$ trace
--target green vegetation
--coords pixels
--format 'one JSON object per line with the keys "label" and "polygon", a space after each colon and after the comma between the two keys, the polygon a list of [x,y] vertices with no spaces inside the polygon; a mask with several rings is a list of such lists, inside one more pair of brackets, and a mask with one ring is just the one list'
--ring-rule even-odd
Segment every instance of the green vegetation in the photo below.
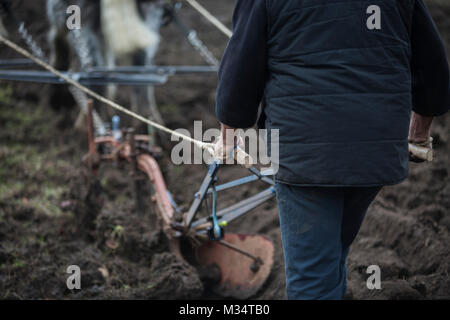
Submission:
{"label": "green vegetation", "polygon": [[21,268],[25,267],[25,262],[17,257],[15,257],[14,262],[13,264],[14,268]]}
{"label": "green vegetation", "polygon": [[114,237],[120,237],[123,231],[123,226],[120,225],[116,225],[113,230],[112,235]]}
{"label": "green vegetation", "polygon": [[178,111],[178,107],[176,105],[170,104],[160,105],[160,109],[162,113],[171,114],[176,113]]}
{"label": "green vegetation", "polygon": [[0,106],[8,105],[11,103],[12,99],[12,95],[13,91],[11,85],[7,85],[3,87],[0,87]]}
{"label": "green vegetation", "polygon": [[26,108],[13,100],[11,86],[0,87],[0,203],[15,207],[26,206],[38,212],[51,216],[60,216],[62,212],[59,205],[62,197],[69,192],[69,185],[60,182],[61,172],[67,171],[71,166],[69,161],[57,159],[62,150],[46,144],[54,134],[51,129],[49,111],[46,107]]}

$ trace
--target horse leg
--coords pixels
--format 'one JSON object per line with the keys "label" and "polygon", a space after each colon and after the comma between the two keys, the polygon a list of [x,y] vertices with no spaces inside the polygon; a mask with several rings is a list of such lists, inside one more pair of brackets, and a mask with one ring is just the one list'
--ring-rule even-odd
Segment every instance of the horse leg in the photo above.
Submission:
{"label": "horse leg", "polygon": [[[61,17],[64,12],[62,12],[63,8],[64,7],[52,0],[47,0],[47,17],[49,21],[50,27],[47,39],[50,49],[50,64],[59,70],[68,70],[70,66],[71,49],[67,37],[67,30]],[[65,110],[69,108],[73,102],[69,91],[65,88],[55,86],[51,86],[48,103],[53,109],[58,110],[62,109]]]}
{"label": "horse leg", "polygon": [[[107,68],[114,69],[116,66],[116,58],[112,50],[111,50],[105,46],[105,50],[104,48],[105,53],[104,54]],[[115,100],[117,93],[117,86],[112,84],[111,84],[107,86],[106,93],[106,97],[111,100]]]}
{"label": "horse leg", "polygon": [[[160,37],[160,30],[162,23],[164,12],[162,2],[148,3],[141,3],[141,10],[143,13],[146,26],[153,32],[158,35],[158,40],[152,45],[145,49],[145,56],[141,62],[144,65],[149,66],[153,65],[155,56],[159,47]],[[143,89],[146,91],[140,95],[144,101],[140,104],[145,108],[149,118],[158,123],[164,125],[164,121],[157,104],[155,94],[155,87],[151,85]],[[149,134],[155,135],[155,133],[151,131]],[[162,133],[160,137],[164,139],[165,138]]]}

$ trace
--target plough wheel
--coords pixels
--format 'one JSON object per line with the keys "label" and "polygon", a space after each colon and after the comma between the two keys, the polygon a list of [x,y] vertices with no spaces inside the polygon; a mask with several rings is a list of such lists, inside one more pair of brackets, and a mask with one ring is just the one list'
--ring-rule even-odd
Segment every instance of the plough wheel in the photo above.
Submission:
{"label": "plough wheel", "polygon": [[196,249],[196,257],[199,264],[207,266],[215,265],[220,269],[221,275],[221,279],[214,289],[215,292],[225,297],[230,297],[238,299],[247,299],[254,295],[260,289],[267,279],[271,271],[273,264],[274,247],[271,241],[266,237],[258,235],[226,234],[224,240],[228,243],[259,258],[261,263],[255,263],[254,259],[246,256],[232,249],[214,241],[208,241]]}

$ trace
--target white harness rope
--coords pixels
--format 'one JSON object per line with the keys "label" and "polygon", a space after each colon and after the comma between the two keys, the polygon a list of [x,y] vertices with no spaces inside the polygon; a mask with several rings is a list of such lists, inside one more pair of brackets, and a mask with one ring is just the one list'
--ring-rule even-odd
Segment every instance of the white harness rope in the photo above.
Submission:
{"label": "white harness rope", "polygon": [[233,32],[229,29],[221,22],[202,6],[195,0],[186,0],[189,4],[203,16],[217,28],[224,34],[229,38],[231,38]]}

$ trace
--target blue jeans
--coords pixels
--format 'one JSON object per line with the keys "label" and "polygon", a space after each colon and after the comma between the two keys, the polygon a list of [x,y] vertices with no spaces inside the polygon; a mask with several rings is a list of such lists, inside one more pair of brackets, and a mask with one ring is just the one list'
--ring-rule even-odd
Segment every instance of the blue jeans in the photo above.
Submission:
{"label": "blue jeans", "polygon": [[287,299],[343,299],[346,291],[346,261],[350,246],[358,233],[368,207],[381,189],[381,187],[299,187],[285,184],[277,183],[276,187],[285,262]]}

